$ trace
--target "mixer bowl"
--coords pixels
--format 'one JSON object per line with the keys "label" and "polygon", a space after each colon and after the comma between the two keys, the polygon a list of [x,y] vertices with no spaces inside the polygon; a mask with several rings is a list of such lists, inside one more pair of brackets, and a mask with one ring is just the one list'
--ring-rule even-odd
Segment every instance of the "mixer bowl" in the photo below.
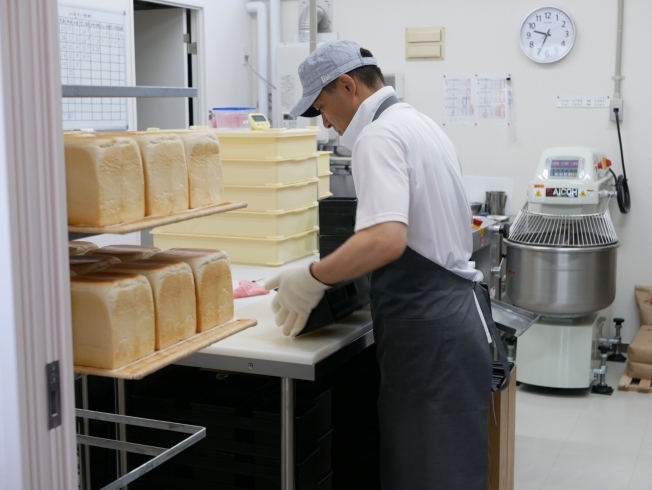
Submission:
{"label": "mixer bowl", "polygon": [[618,243],[602,246],[580,248],[527,245],[505,240],[507,248],[507,293],[515,306],[546,316],[569,317],[580,316],[609,307],[615,299],[617,254]]}

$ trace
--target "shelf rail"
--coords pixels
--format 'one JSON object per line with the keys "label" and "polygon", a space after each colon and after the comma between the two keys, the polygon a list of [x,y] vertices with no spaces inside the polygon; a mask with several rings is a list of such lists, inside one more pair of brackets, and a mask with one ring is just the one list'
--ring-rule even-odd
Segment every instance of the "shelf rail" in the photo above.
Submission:
{"label": "shelf rail", "polygon": [[86,420],[95,420],[134,426],[165,430],[176,432],[191,434],[190,436],[169,449],[133,443],[78,434],[77,439],[78,444],[129,452],[143,455],[154,456],[154,458],[122,476],[101,490],[118,490],[170,459],[206,436],[206,429],[202,427],[140,418],[129,416],[105,413],[81,409],[76,409],[76,417]]}
{"label": "shelf rail", "polygon": [[91,85],[62,85],[62,96],[65,97],[171,97],[192,98],[198,96],[197,88],[171,87],[145,86],[113,86]]}

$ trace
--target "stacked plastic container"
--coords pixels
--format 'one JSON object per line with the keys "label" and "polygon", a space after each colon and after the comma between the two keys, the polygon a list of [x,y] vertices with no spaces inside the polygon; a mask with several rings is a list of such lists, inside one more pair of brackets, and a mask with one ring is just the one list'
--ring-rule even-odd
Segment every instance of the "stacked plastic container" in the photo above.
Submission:
{"label": "stacked plastic container", "polygon": [[321,199],[330,197],[333,195],[330,190],[330,178],[333,174],[330,170],[330,154],[333,152],[325,151],[318,151],[318,167],[319,189],[319,198]]}
{"label": "stacked plastic container", "polygon": [[232,263],[277,266],[316,253],[318,249],[318,199],[320,194],[318,160],[322,156],[316,152],[318,129],[277,130],[263,131],[216,131],[221,145],[225,200],[230,201],[245,201],[248,205],[246,209],[175,224],[153,230],[155,244],[164,249],[175,247],[218,248],[227,252]]}

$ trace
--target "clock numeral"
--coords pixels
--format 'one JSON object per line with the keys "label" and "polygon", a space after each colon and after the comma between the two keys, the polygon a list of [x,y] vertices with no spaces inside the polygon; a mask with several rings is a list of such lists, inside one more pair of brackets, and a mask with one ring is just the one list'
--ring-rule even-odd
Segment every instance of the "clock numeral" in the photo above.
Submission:
{"label": "clock numeral", "polygon": [[555,48],[555,54],[559,54],[559,48]]}
{"label": "clock numeral", "polygon": [[529,28],[531,29],[535,29],[536,27],[536,23],[532,22],[530,23],[529,24]]}
{"label": "clock numeral", "polygon": [[526,35],[527,39],[530,39],[531,37],[531,33],[529,32],[528,31]]}
{"label": "clock numeral", "polygon": [[536,15],[536,19],[537,21],[541,21],[542,19],[541,15]]}
{"label": "clock numeral", "polygon": [[546,12],[545,14],[545,18],[547,19],[551,19],[551,14],[550,12]]}
{"label": "clock numeral", "polygon": [[569,37],[569,31],[565,31],[565,37]]}
{"label": "clock numeral", "polygon": [[559,16],[557,13],[556,18],[557,22],[559,20]]}
{"label": "clock numeral", "polygon": [[550,57],[549,56],[549,52],[547,49],[545,53],[546,58]]}
{"label": "clock numeral", "polygon": [[566,45],[565,41],[562,41],[561,46],[566,46]]}
{"label": "clock numeral", "polygon": [[529,44],[530,48],[533,48],[534,44],[532,40]]}
{"label": "clock numeral", "polygon": [[566,26],[566,21],[562,21],[562,28],[565,28]]}

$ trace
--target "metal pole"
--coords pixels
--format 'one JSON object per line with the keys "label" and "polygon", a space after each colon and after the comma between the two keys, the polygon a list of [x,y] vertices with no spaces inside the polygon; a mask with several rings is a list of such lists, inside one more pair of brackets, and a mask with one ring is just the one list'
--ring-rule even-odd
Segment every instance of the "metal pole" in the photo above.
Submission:
{"label": "metal pole", "polygon": [[[84,490],[91,490],[91,480],[90,457],[90,447],[87,445],[83,445],[83,465],[84,469],[83,478],[83,486]],[[82,408],[85,410],[89,410],[88,395],[88,375],[81,375]],[[83,429],[84,435],[90,435],[89,423],[89,419],[83,419]]]}
{"label": "metal pole", "polygon": [[[317,9],[317,0],[310,0],[310,44],[309,42],[310,49],[310,53],[314,52],[317,48],[317,26],[318,22]],[[310,126],[317,126],[317,118],[310,118]]]}
{"label": "metal pole", "polygon": [[[121,379],[116,379],[116,413],[120,415],[126,415],[125,388],[125,380]],[[118,466],[118,476],[121,477],[128,473],[127,464],[127,451],[119,451]],[[127,441],[126,425],[121,423],[117,424],[118,428],[118,439],[121,441]],[[128,485],[123,488],[128,489]]]}
{"label": "metal pole", "polygon": [[288,378],[281,378],[281,468],[282,490],[294,490],[295,486],[294,469],[294,421],[295,399],[295,380]]}
{"label": "metal pole", "polygon": [[621,74],[622,56],[623,25],[624,21],[624,0],[619,0],[618,3],[617,37],[615,76],[612,78],[615,82],[614,99],[621,99],[621,82],[623,78]]}

